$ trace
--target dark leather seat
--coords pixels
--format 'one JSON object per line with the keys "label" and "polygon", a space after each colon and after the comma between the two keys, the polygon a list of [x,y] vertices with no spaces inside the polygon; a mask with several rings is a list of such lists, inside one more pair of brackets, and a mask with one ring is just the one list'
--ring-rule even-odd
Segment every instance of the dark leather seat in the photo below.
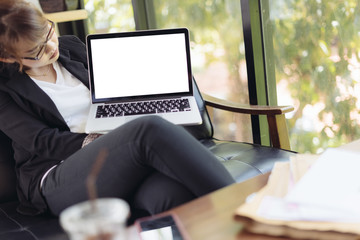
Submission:
{"label": "dark leather seat", "polygon": [[[256,108],[256,112],[251,112],[250,107],[241,109],[232,104],[225,106],[224,102],[211,102],[212,98],[207,97],[204,101],[194,81],[196,100],[202,113],[203,121],[202,125],[186,127],[187,130],[213,152],[235,178],[239,182],[243,181],[255,176],[271,171],[275,161],[288,161],[290,156],[296,153],[278,148],[262,146],[254,144],[217,140],[213,138],[213,130],[210,118],[206,109],[206,105],[231,110],[238,112],[258,114],[259,108]],[[12,155],[11,141],[6,135],[0,132],[0,239],[39,240],[51,239],[54,240],[59,239],[64,240],[68,238],[61,228],[59,224],[58,218],[49,215],[35,216],[25,216],[17,213],[16,208],[18,204],[16,193],[16,182],[14,170],[14,161]],[[268,114],[268,120],[274,117],[274,112],[269,111],[260,114]],[[283,111],[278,109],[275,115],[282,114],[292,108],[285,108],[288,110]],[[279,148],[283,145],[283,139],[277,142]],[[275,124],[276,128],[280,125]]]}

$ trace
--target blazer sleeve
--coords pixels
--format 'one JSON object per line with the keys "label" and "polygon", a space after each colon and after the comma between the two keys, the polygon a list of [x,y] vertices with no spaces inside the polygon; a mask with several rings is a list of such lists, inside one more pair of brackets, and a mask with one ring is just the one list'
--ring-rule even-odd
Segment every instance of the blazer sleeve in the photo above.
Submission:
{"label": "blazer sleeve", "polygon": [[56,127],[51,125],[55,125],[49,121],[40,118],[34,114],[21,108],[12,98],[7,92],[0,90],[0,129],[18,145],[27,151],[42,157],[52,159],[64,159],[76,151],[81,148],[82,143],[87,134],[75,133],[70,132],[66,126],[62,127]]}

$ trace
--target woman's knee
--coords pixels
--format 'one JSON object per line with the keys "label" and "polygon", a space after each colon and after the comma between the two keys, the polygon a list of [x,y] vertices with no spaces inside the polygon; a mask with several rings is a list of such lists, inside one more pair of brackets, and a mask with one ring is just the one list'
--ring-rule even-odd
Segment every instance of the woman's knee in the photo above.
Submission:
{"label": "woman's knee", "polygon": [[107,134],[109,138],[114,142],[119,143],[119,141],[123,141],[128,143],[134,141],[139,141],[139,139],[144,140],[147,136],[151,137],[154,133],[164,131],[160,129],[164,128],[164,126],[168,124],[167,121],[157,116],[146,116],[137,118],[115,129]]}
{"label": "woman's knee", "polygon": [[151,142],[155,138],[157,138],[166,136],[166,134],[170,134],[171,133],[175,134],[176,131],[179,131],[179,127],[162,118],[158,116],[145,116],[134,120],[133,125],[133,133],[139,135],[137,136],[142,136],[143,141],[144,140],[149,137]]}
{"label": "woman's knee", "polygon": [[171,123],[164,119],[158,116],[144,116],[146,117],[142,117],[135,120],[136,121],[141,125],[146,127],[148,129],[154,129],[162,128],[166,126],[172,125]]}
{"label": "woman's knee", "polygon": [[152,214],[156,214],[165,211],[194,199],[195,197],[185,186],[174,180],[162,174],[157,172],[148,177],[142,184],[137,191],[134,197],[133,202],[133,206],[136,208],[145,210]]}

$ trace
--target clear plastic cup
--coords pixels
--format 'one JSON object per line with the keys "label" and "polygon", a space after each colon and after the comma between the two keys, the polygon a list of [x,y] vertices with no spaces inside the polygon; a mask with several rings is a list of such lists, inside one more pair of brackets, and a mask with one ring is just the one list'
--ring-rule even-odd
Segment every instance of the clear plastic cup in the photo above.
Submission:
{"label": "clear plastic cup", "polygon": [[76,204],[64,210],[60,215],[60,224],[67,233],[71,240],[124,240],[127,238],[126,227],[126,221],[130,213],[129,205],[124,200],[113,198],[101,198],[93,201],[95,202],[87,201]]}

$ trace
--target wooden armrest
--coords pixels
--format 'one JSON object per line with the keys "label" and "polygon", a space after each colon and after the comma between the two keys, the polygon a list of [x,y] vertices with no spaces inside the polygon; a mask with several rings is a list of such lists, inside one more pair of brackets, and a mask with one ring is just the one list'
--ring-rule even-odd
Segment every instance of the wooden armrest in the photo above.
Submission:
{"label": "wooden armrest", "polygon": [[294,110],[294,107],[290,106],[265,106],[257,105],[241,104],[221,99],[214,97],[202,92],[201,94],[204,100],[206,105],[215,108],[237,113],[249,114],[254,115],[266,115],[268,123],[270,137],[273,147],[291,150],[285,114]]}
{"label": "wooden armrest", "polygon": [[209,95],[202,92],[201,94],[206,104],[207,105],[216,108],[228,111],[247,114],[258,115],[273,115],[284,114],[292,111],[295,109],[291,106],[268,106],[256,105],[244,104],[236,103],[222,99],[217,98]]}

